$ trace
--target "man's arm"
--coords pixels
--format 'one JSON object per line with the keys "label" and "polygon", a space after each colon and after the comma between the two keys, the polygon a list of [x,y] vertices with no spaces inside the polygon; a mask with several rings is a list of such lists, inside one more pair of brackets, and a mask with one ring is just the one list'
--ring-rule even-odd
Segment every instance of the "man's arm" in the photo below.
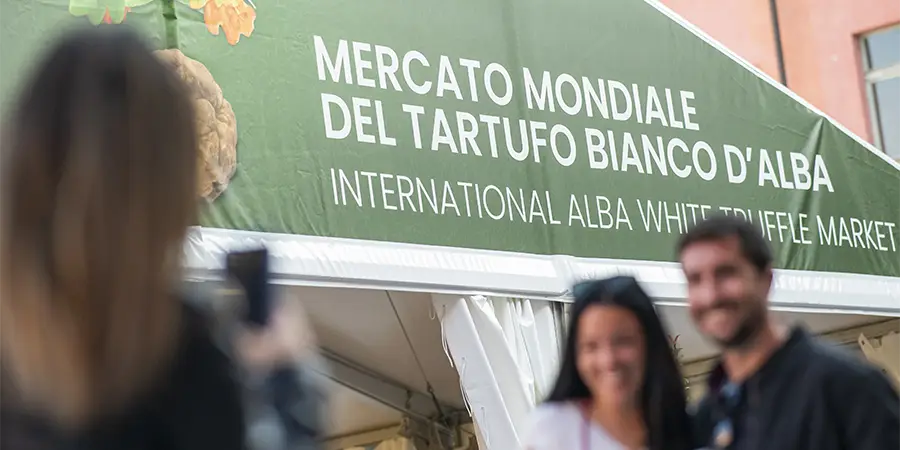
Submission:
{"label": "man's arm", "polygon": [[889,381],[880,370],[867,364],[852,364],[836,370],[835,376],[831,377],[829,401],[832,414],[837,420],[835,425],[840,433],[842,448],[846,450],[880,450],[900,448],[900,397]]}

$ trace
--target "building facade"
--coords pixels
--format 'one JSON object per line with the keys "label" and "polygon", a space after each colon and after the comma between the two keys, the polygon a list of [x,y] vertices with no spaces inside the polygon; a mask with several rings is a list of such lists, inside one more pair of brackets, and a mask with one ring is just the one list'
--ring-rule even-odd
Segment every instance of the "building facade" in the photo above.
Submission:
{"label": "building facade", "polygon": [[900,159],[900,0],[661,0],[669,7],[776,80],[781,81],[789,88],[852,131],[896,159]]}

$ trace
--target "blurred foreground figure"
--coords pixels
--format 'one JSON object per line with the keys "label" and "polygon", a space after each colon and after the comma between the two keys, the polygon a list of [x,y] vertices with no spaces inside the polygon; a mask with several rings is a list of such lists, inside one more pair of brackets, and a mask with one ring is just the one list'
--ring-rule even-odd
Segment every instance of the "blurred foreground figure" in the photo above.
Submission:
{"label": "blurred foreground figure", "polygon": [[196,217],[197,143],[192,107],[181,84],[134,35],[115,26],[72,33],[53,47],[22,92],[3,131],[0,197],[2,195],[0,325],[0,357],[2,361],[0,447],[11,450],[48,449],[244,449],[245,431],[239,390],[230,360],[214,344],[204,319],[173,292],[178,283],[183,238]]}
{"label": "blurred foreground figure", "polygon": [[690,311],[699,332],[722,348],[722,359],[709,377],[708,394],[700,404],[695,416],[699,447],[714,449],[762,450],[884,450],[900,448],[900,399],[886,377],[877,369],[819,341],[802,328],[785,329],[769,317],[768,302],[773,280],[773,257],[768,243],[755,225],[733,216],[719,216],[702,221],[682,237],[678,249],[680,262],[687,280]]}

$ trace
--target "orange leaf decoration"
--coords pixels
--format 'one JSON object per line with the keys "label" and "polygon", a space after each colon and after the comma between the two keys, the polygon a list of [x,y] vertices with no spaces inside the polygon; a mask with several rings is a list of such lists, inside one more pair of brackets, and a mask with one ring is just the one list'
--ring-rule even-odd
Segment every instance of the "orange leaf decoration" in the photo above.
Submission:
{"label": "orange leaf decoration", "polygon": [[212,0],[207,0],[204,6],[204,20],[210,33],[218,36],[220,25],[225,34],[226,39],[231,45],[235,45],[239,42],[241,34],[248,37],[253,33],[256,14],[255,9],[242,0],[236,2]]}
{"label": "orange leaf decoration", "polygon": [[[107,8],[103,17],[102,21],[107,24],[112,24],[113,22],[109,9]],[[124,19],[127,14],[127,13],[131,11],[131,8],[127,7],[125,7],[123,13],[122,18],[115,23],[120,23],[125,20]]]}

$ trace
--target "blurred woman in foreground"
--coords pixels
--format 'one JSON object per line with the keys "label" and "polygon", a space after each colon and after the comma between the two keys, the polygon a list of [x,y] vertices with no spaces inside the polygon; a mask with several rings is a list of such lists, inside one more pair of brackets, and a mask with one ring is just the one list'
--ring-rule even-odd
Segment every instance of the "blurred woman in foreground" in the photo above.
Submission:
{"label": "blurred woman in foreground", "polygon": [[546,402],[534,412],[533,422],[524,441],[524,450],[689,450],[693,449],[683,381],[667,334],[655,311],[651,300],[634,279],[629,277],[616,277],[610,279],[580,283],[574,289],[575,301],[561,367],[555,386]]}
{"label": "blurred woman in foreground", "polygon": [[68,36],[52,49],[22,92],[3,131],[0,243],[0,356],[2,375],[0,422],[2,447],[19,450],[36,448],[143,449],[243,449],[244,430],[239,391],[229,359],[213,345],[204,320],[180,301],[174,290],[179,283],[183,239],[197,212],[197,144],[192,106],[182,85],[136,36],[116,27],[83,30]]}

